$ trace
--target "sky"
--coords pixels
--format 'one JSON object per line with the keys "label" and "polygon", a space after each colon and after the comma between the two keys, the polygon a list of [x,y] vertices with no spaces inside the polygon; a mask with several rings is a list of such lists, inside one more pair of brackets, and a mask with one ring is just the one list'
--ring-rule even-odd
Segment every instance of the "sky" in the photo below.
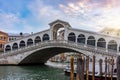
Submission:
{"label": "sky", "polygon": [[22,32],[25,33],[38,32],[47,29],[49,29],[50,26],[48,24],[58,19],[68,22],[74,28],[87,30],[96,32],[101,30],[106,27],[119,28],[120,28],[120,0],[0,0],[0,30],[9,33],[18,33]]}

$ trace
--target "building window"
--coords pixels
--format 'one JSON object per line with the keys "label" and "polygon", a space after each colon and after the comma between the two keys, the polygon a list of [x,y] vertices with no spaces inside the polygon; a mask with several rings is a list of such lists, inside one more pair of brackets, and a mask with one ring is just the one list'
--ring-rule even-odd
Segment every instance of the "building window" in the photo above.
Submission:
{"label": "building window", "polygon": [[9,42],[10,41],[13,39],[9,38]]}
{"label": "building window", "polygon": [[2,48],[2,44],[0,44],[0,48]]}
{"label": "building window", "polygon": [[4,35],[4,40],[6,40],[6,37]]}

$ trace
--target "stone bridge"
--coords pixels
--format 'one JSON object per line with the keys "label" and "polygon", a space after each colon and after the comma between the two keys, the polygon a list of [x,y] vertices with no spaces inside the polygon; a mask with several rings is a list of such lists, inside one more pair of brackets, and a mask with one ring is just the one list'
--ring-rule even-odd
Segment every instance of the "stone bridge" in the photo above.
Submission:
{"label": "stone bridge", "polygon": [[77,29],[72,28],[70,24],[67,22],[59,20],[57,20],[49,24],[50,25],[50,29],[38,32],[30,35],[26,37],[21,38],[11,42],[6,43],[4,49],[4,53],[1,53],[0,58],[0,64],[11,64],[15,65],[26,64],[40,64],[44,63],[50,58],[58,54],[66,52],[74,52],[79,53],[85,55],[91,56],[91,58],[94,54],[96,56],[98,60],[107,56],[107,57],[114,56],[114,59],[118,54],[119,56],[120,46],[120,38],[118,37],[109,36],[104,34],[89,31]]}

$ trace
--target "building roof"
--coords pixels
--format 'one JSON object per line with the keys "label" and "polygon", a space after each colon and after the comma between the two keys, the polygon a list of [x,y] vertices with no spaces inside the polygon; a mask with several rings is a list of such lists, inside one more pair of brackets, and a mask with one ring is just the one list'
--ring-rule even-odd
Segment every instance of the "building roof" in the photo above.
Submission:
{"label": "building roof", "polygon": [[112,28],[107,27],[103,29],[99,32],[101,33],[109,35],[114,36],[120,37],[120,29]]}
{"label": "building roof", "polygon": [[0,31],[0,33],[7,35],[8,35],[6,32]]}
{"label": "building roof", "polygon": [[[20,37],[20,34],[16,33],[8,33],[9,38],[10,36],[15,37]],[[23,36],[27,36],[31,34],[28,33],[24,33]]]}
{"label": "building roof", "polygon": [[112,28],[106,27],[99,32],[102,32],[108,31],[113,32],[120,32],[120,29]]}
{"label": "building roof", "polygon": [[56,23],[58,22],[63,23],[69,26],[70,27],[71,27],[69,23],[65,21],[57,19],[57,20],[54,21],[48,24],[51,26]]}

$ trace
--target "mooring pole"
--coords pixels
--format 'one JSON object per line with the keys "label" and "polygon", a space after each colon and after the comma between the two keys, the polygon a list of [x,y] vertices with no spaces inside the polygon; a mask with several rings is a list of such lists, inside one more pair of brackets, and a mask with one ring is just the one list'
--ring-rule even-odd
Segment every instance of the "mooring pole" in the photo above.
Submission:
{"label": "mooring pole", "polygon": [[74,80],[74,59],[72,55],[70,61],[71,65],[71,69],[70,72],[71,70],[70,75],[70,80]]}
{"label": "mooring pole", "polygon": [[107,80],[107,56],[105,59],[105,80]]}
{"label": "mooring pole", "polygon": [[117,58],[117,62],[116,60],[117,64],[117,80],[120,80],[120,54]]}
{"label": "mooring pole", "polygon": [[102,80],[102,64],[103,60],[101,59],[100,58],[99,63],[100,75],[100,80]]}
{"label": "mooring pole", "polygon": [[114,59],[112,55],[111,63],[112,67],[111,72],[111,80],[113,80],[113,75],[114,63]]}
{"label": "mooring pole", "polygon": [[92,80],[95,80],[95,56],[93,56],[93,61],[92,72]]}
{"label": "mooring pole", "polygon": [[89,56],[86,56],[86,80],[89,80]]}
{"label": "mooring pole", "polygon": [[110,57],[108,60],[108,79],[110,80]]}
{"label": "mooring pole", "polygon": [[80,80],[84,80],[84,58],[82,58],[82,55],[79,60],[80,68]]}
{"label": "mooring pole", "polygon": [[80,80],[80,63],[79,65],[80,61],[80,56],[77,56],[77,71],[76,80]]}

